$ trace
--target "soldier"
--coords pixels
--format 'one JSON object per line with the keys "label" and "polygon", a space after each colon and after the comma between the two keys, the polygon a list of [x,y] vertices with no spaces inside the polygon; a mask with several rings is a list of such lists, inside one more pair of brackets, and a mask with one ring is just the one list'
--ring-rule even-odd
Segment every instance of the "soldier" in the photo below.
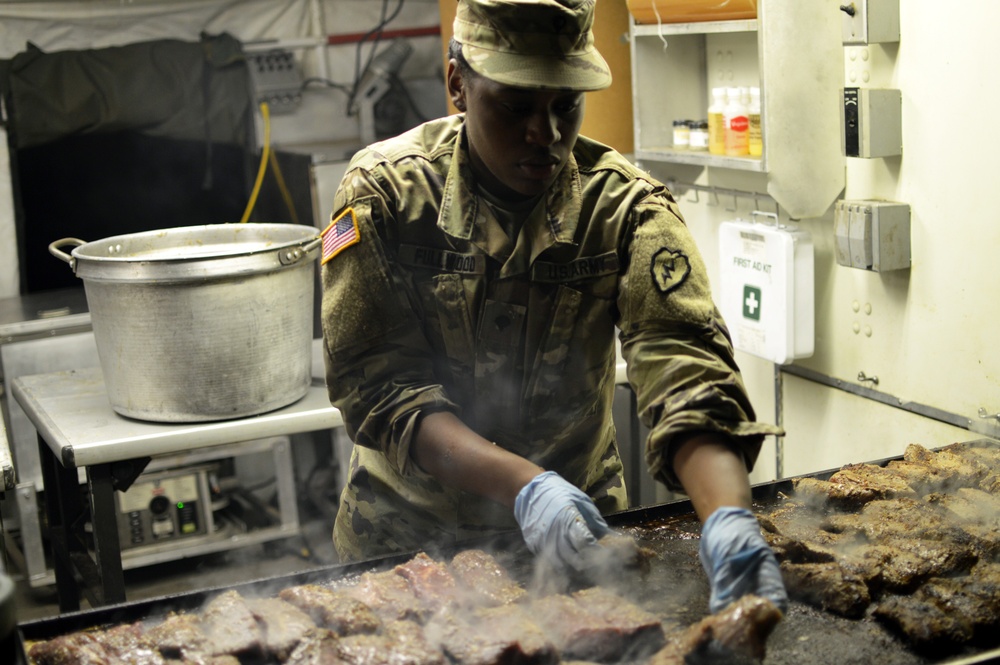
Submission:
{"label": "soldier", "polygon": [[763,594],[783,608],[787,602],[777,563],[751,513],[748,475],[764,437],[777,429],[757,422],[738,370],[727,331],[711,298],[705,267],[669,191],[608,147],[579,135],[586,92],[610,86],[610,70],[592,42],[593,0],[459,0],[447,71],[447,91],[460,114],[430,121],[397,137],[372,145],[355,155],[335,197],[333,221],[324,233],[322,322],[329,392],[355,445],[334,528],[335,549],[344,561],[446,545],[519,527],[530,550],[572,570],[585,566],[585,553],[609,528],[601,515],[628,507],[612,417],[617,333],[642,420],[651,430],[645,452],[650,472],[671,489],[687,491],[703,524],[701,557],[712,584],[712,611],[749,592]]}

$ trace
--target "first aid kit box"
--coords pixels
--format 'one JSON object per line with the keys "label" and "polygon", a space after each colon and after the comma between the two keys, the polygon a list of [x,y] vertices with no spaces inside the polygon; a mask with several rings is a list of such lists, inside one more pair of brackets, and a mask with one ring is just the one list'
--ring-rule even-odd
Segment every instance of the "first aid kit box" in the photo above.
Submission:
{"label": "first aid kit box", "polygon": [[731,333],[735,348],[780,364],[787,364],[795,359],[811,356],[814,351],[815,335],[814,312],[814,246],[808,231],[754,221],[734,220],[721,223],[719,235],[720,259],[720,288],[717,297],[720,309]]}

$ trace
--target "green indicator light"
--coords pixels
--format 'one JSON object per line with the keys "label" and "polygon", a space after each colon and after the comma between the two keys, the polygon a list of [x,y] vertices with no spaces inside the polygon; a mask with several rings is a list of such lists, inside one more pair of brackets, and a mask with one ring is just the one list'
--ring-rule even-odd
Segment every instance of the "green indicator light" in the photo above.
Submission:
{"label": "green indicator light", "polygon": [[183,502],[179,502],[176,504],[178,510],[182,510],[184,508],[184,504]]}

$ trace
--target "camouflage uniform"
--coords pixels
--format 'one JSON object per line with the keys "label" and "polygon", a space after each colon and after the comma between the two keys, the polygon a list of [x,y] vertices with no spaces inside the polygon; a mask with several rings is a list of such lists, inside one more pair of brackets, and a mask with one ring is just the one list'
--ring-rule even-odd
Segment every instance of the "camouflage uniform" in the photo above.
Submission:
{"label": "camouflage uniform", "polygon": [[588,493],[604,513],[626,508],[627,502],[611,413],[615,374],[616,325],[642,419],[651,429],[646,456],[652,474],[673,489],[679,486],[670,464],[672,438],[688,430],[711,430],[731,434],[750,467],[770,426],[757,424],[735,364],[727,331],[711,299],[704,265],[668,191],[611,149],[582,137],[557,181],[527,216],[517,242],[510,241],[490,207],[476,192],[462,128],[463,115],[430,122],[356,154],[336,196],[334,217],[350,241],[324,253],[322,315],[330,399],[341,411],[355,447],[334,530],[335,547],[344,560],[442,545],[516,526],[509,509],[441,486],[414,464],[408,452],[421,414],[451,410],[480,435],[559,474]]}

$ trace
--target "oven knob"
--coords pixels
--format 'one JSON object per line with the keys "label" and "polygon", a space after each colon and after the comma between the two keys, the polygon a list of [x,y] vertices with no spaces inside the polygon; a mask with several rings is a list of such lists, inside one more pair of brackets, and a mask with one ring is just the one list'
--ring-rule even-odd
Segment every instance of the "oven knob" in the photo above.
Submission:
{"label": "oven knob", "polygon": [[150,502],[149,509],[153,515],[163,515],[170,509],[170,500],[163,496],[155,496]]}

